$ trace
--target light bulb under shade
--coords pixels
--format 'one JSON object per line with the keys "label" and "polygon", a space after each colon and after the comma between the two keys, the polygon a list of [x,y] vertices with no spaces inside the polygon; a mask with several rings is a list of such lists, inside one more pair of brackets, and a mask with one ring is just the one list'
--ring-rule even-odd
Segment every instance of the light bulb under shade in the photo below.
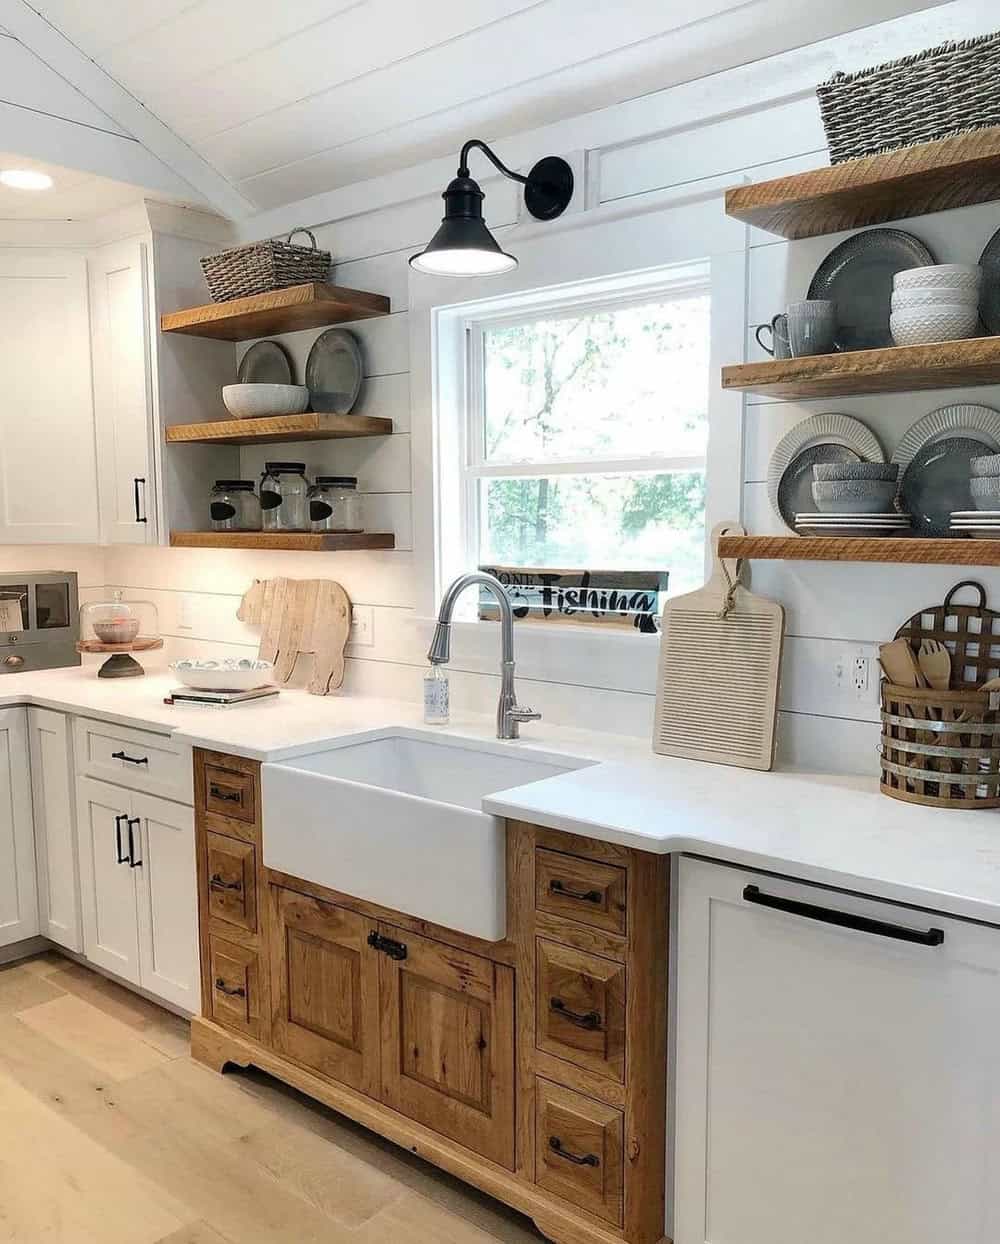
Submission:
{"label": "light bulb under shade", "polygon": [[45,190],[53,187],[53,179],[47,174],[36,170],[20,169],[5,169],[0,171],[0,183],[9,188],[23,190]]}
{"label": "light bulb under shade", "polygon": [[425,274],[448,276],[491,276],[506,273],[517,267],[517,261],[514,257],[499,250],[460,249],[427,250],[411,257],[410,264],[413,268]]}

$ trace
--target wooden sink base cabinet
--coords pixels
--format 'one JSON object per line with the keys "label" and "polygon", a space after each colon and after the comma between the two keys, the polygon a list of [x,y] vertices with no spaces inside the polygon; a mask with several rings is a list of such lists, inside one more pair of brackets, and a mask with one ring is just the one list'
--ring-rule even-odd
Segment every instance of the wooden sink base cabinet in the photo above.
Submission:
{"label": "wooden sink base cabinet", "polygon": [[555,1244],[660,1244],[664,1239],[666,1140],[668,858],[515,822],[507,822],[507,939],[491,944],[263,867],[259,763],[208,751],[195,751],[195,791],[203,1013],[192,1026],[193,1057],[221,1072],[227,1064],[254,1065],[527,1215]]}

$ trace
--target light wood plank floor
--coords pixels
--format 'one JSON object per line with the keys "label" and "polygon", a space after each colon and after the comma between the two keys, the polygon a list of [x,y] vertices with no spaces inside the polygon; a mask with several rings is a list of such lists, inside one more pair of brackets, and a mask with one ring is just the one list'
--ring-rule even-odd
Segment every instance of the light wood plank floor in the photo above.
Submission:
{"label": "light wood plank floor", "polygon": [[0,1242],[16,1244],[488,1244],[537,1244],[543,1238],[521,1217],[253,1069],[218,1076],[189,1059],[187,1023],[55,953],[0,969]]}

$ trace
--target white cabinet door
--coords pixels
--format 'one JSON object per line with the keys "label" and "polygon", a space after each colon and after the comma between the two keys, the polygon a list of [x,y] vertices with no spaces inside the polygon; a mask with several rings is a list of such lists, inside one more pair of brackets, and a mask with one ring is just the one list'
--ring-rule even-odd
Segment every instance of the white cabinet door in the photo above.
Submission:
{"label": "white cabinet door", "polygon": [[[78,814],[77,821],[85,956],[95,964],[136,985],[140,983],[139,950],[135,878],[138,843],[131,805],[131,793],[115,786],[88,778],[77,778]],[[133,850],[130,859],[129,844],[130,827]]]}
{"label": "white cabinet door", "polygon": [[0,543],[96,543],[99,538],[96,457],[86,259],[67,253],[43,253],[0,248],[0,374],[3,378],[3,401],[0,405]]}
{"label": "white cabinet door", "polygon": [[[679,869],[675,1243],[683,1244],[997,1244],[1000,1228],[1000,930],[843,893],[684,858]],[[829,922],[846,918],[853,928]]]}
{"label": "white cabinet door", "polygon": [[24,708],[0,709],[0,946],[6,946],[38,935],[39,925],[35,855],[26,716]]}
{"label": "white cabinet door", "polygon": [[41,932],[54,942],[76,952],[83,950],[73,781],[72,735],[69,720],[64,713],[32,707],[27,709]]}
{"label": "white cabinet door", "polygon": [[147,248],[141,241],[131,240],[100,248],[91,259],[90,280],[92,312],[95,399],[99,453],[101,529],[103,541],[114,544],[155,542],[152,436],[152,401],[148,327]]}
{"label": "white cabinet door", "polygon": [[145,990],[192,1013],[200,1012],[200,982],[194,816],[192,808],[137,792],[132,797],[133,814],[137,823],[139,866],[136,870],[139,932],[140,982]]}

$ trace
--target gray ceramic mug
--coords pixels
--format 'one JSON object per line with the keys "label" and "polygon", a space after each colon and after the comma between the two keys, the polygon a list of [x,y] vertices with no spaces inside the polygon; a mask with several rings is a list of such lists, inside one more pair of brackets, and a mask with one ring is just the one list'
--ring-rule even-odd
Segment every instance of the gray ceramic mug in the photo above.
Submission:
{"label": "gray ceramic mug", "polygon": [[789,339],[792,357],[800,357],[833,353],[835,349],[837,323],[835,302],[828,300],[806,300],[790,304],[787,313]]}
{"label": "gray ceramic mug", "polygon": [[[757,327],[755,333],[756,340],[763,350],[777,359],[786,359],[791,357],[791,350],[788,327],[788,318],[786,314],[782,313],[774,316],[770,324],[762,324]],[[761,333],[767,331],[771,334],[772,345],[768,346],[761,337]]]}

